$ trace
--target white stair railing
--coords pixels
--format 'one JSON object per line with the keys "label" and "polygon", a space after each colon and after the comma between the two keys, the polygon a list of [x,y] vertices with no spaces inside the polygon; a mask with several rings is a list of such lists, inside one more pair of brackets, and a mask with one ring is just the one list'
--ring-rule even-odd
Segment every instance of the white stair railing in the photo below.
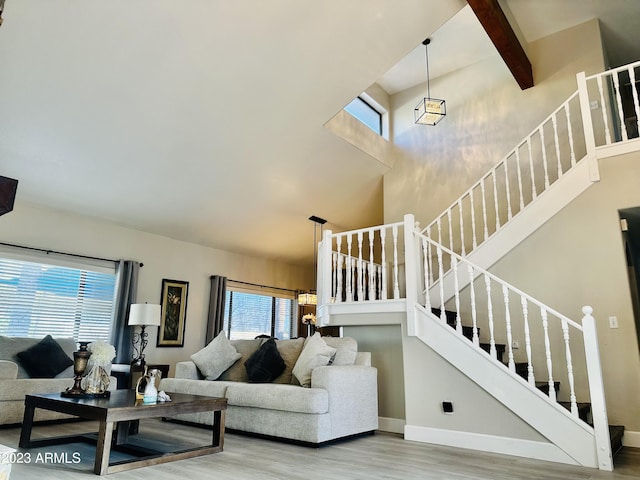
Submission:
{"label": "white stair railing", "polygon": [[488,240],[516,215],[577,164],[577,158],[582,158],[586,153],[584,137],[581,126],[580,106],[577,91],[550,115],[496,165],[457,199],[439,216],[422,230],[426,236],[465,256]]}
{"label": "white stair railing", "polygon": [[[595,324],[590,307],[583,307],[582,325],[572,320],[442,245],[431,240],[416,229],[415,234],[419,239],[420,253],[418,257],[425,289],[430,294],[426,294],[424,307],[431,312],[434,305],[439,305],[440,315],[433,317],[446,322],[445,308],[450,305],[456,309],[455,333],[463,336],[461,317],[470,318],[472,331],[470,346],[477,348],[482,323],[479,319],[485,319],[488,328],[489,354],[496,362],[505,363],[504,367],[517,374],[533,388],[539,389],[542,385],[546,385],[546,393],[551,403],[557,404],[556,380],[567,387],[567,395],[562,403],[576,419],[582,420],[577,399],[592,403],[591,414],[600,468],[611,469],[611,451],[601,366]],[[442,271],[446,256],[456,279],[459,273],[467,272],[471,282],[462,289],[456,289],[453,299],[446,302],[441,289],[430,289],[431,273],[434,269]],[[508,358],[500,360],[497,354],[496,339],[503,340]],[[540,374],[533,364],[541,362],[545,367]],[[524,354],[518,355],[515,346],[525,345]],[[588,373],[576,378],[575,371]],[[525,370],[517,371],[518,361]],[[539,311],[539,320],[531,314]],[[536,384],[536,375],[543,381]],[[432,260],[433,249],[437,260]],[[407,330],[419,330],[416,326]]]}
{"label": "white stair railing", "polygon": [[421,231],[428,237],[464,256],[469,254],[493,236],[513,218],[586,157],[590,160],[591,180],[598,181],[597,150],[615,145],[624,147],[626,143],[639,137],[640,125],[640,96],[637,83],[640,79],[640,61],[588,77],[583,72],[577,75],[578,90],[543,121],[511,151]]}

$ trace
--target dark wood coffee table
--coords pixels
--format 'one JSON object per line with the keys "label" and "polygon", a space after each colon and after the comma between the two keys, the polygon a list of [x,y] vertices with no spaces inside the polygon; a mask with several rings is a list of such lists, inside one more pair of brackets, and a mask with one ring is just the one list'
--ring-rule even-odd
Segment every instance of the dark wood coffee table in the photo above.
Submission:
{"label": "dark wood coffee table", "polygon": [[[221,398],[171,393],[172,402],[159,402],[155,404],[143,404],[141,400],[135,400],[135,390],[112,390],[110,399],[82,399],[61,397],[60,394],[38,394],[25,396],[25,409],[19,444],[19,448],[31,448],[83,441],[96,442],[96,454],[93,473],[101,475],[219,452],[223,450],[225,422],[226,398]],[[186,413],[207,412],[214,412],[212,445],[170,452],[160,452],[127,444],[130,423],[147,418],[169,417]],[[92,435],[75,435],[37,440],[31,440],[35,408],[44,409],[99,421],[99,433]],[[135,459],[109,463],[111,448],[138,456]],[[114,437],[114,426],[117,432]]]}

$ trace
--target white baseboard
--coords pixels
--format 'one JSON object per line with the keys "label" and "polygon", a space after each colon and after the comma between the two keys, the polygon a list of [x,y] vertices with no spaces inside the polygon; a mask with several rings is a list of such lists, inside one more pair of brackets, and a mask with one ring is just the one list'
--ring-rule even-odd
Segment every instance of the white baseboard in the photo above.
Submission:
{"label": "white baseboard", "polygon": [[482,434],[425,427],[405,425],[405,440],[409,440],[481,451],[563,463],[574,465],[578,464],[575,460],[555,445],[549,443],[520,439]]}
{"label": "white baseboard", "polygon": [[393,433],[404,434],[405,423],[406,423],[404,419],[393,418],[383,417],[378,417],[378,430],[380,431]]}
{"label": "white baseboard", "polygon": [[640,432],[632,431],[625,430],[624,435],[622,440],[623,446],[627,447],[640,448]]}

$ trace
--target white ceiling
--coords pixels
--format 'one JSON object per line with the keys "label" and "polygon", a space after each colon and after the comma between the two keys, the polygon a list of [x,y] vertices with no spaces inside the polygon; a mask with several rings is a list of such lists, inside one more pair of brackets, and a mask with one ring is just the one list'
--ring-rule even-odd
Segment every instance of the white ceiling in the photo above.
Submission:
{"label": "white ceiling", "polygon": [[[312,3],[295,0],[185,0],[178,4],[170,0],[79,2],[68,0],[7,0],[0,30],[0,174],[19,179],[18,202],[40,204],[203,245],[294,262],[312,257],[313,224],[306,219],[313,214],[330,220],[326,227],[341,231],[382,222],[382,177],[385,167],[323,128],[323,124],[359,93],[376,81],[391,92],[425,81],[423,38],[434,38],[429,48],[432,75],[477,61],[496,52],[467,8],[450,23],[444,24],[467,3],[463,0],[327,0]],[[604,34],[619,43],[618,26],[636,28],[622,37],[623,46],[638,45],[638,0],[507,0],[528,41],[597,16],[602,18]],[[393,67],[408,54],[412,62]]]}
{"label": "white ceiling", "polygon": [[[525,42],[531,42],[595,18],[599,19],[605,49],[612,67],[623,65],[640,59],[640,0],[499,0],[505,10],[511,11]],[[468,4],[450,20],[430,35],[429,56],[430,78],[435,78],[497,54],[493,45]],[[389,93],[393,94],[426,81],[425,47],[419,44],[376,82]]]}

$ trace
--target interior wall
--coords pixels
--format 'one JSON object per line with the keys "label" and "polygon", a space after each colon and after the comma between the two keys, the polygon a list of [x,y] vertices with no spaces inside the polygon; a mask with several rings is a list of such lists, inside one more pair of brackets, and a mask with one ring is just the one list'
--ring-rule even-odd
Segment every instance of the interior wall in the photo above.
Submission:
{"label": "interior wall", "polygon": [[358,342],[358,351],[368,351],[372,353],[372,365],[378,369],[378,386],[379,416],[390,419],[405,420],[404,377],[402,339],[400,323],[402,319],[398,317],[398,324],[394,325],[366,326],[355,326],[343,327],[343,335],[355,338]]}
{"label": "interior wall", "polygon": [[[640,152],[600,160],[601,181],[596,183],[490,269],[493,273],[571,318],[580,319],[582,306],[587,305],[593,306],[597,327],[605,390],[610,424],[623,425],[629,430],[636,432],[640,431],[640,360],[627,272],[627,266],[618,210],[640,205],[640,192],[636,186],[640,173]],[[609,328],[609,316],[617,316],[618,328]]]}
{"label": "interior wall", "polygon": [[576,74],[581,71],[592,74],[603,70],[604,64],[598,20],[591,21],[530,43],[527,49],[533,67],[535,86],[522,92],[498,55],[447,75],[430,80],[433,97],[446,99],[447,115],[436,127],[416,126],[413,119],[413,109],[426,92],[426,83],[398,93],[391,98],[394,166],[384,177],[384,223],[400,221],[405,213],[413,213],[424,227],[451,204],[535,128],[577,89]]}
{"label": "interior wall", "polygon": [[144,264],[140,271],[136,302],[160,303],[162,279],[189,281],[185,329],[184,347],[156,348],[157,328],[148,329],[149,341],[145,354],[148,363],[170,364],[172,376],[176,362],[188,360],[191,355],[203,347],[206,330],[206,320],[210,290],[210,276],[216,274],[236,280],[296,290],[313,288],[314,283],[312,269],[265,259],[241,255],[176,240],[89,218],[26,204],[17,199],[13,212],[0,217],[0,242],[10,243],[105,258],[135,260]]}

